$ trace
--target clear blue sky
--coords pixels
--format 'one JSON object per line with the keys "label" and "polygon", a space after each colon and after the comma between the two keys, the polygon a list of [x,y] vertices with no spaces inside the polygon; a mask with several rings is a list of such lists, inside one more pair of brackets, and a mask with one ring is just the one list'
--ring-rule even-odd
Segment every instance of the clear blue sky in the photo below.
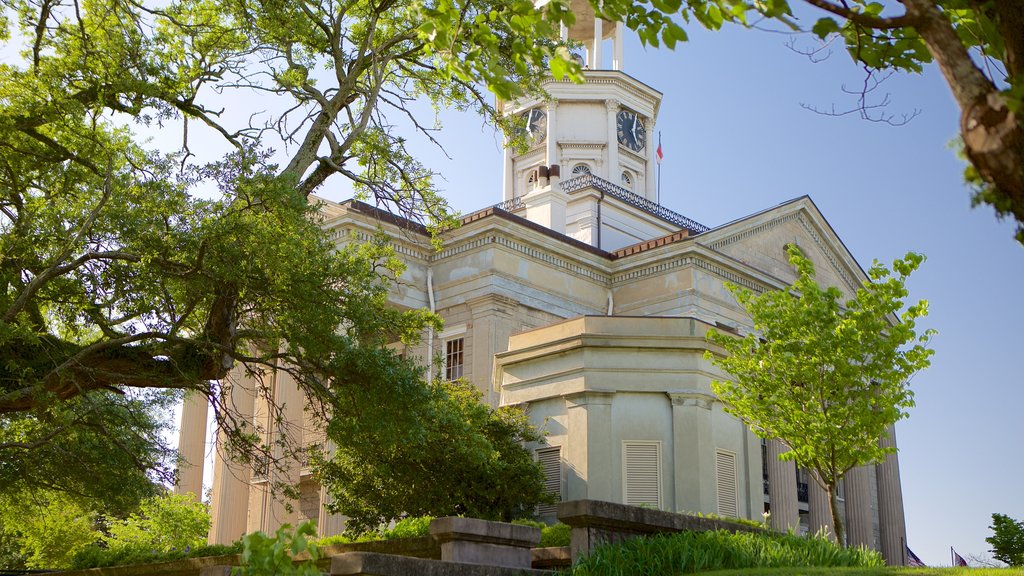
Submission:
{"label": "clear blue sky", "polygon": [[[922,76],[893,76],[879,91],[891,94],[889,113],[921,112],[903,128],[868,122],[854,117],[826,117],[804,110],[800,103],[847,109],[853,102],[841,86],[857,86],[864,77],[840,48],[824,63],[814,64],[786,47],[787,36],[755,31],[734,30],[712,34],[693,31],[692,41],[674,50],[643,49],[631,34],[626,44],[625,71],[665,94],[656,128],[662,133],[664,152],[661,199],[666,206],[710,226],[718,225],[804,194],[810,195],[859,262],[866,267],[875,259],[889,261],[913,249],[929,258],[911,280],[912,297],[930,300],[931,314],[923,325],[937,329],[933,366],[912,380],[918,405],[897,428],[909,545],[928,565],[950,564],[950,545],[962,554],[984,554],[991,512],[1001,512],[1024,520],[1024,447],[1024,419],[1019,414],[1024,401],[1019,358],[1024,312],[1019,299],[1024,281],[1024,249],[1012,240],[1012,225],[998,222],[988,207],[972,209],[961,177],[962,165],[946,145],[957,134],[958,111],[937,69],[931,65]],[[501,140],[475,116],[445,112],[441,136],[451,160],[424,144],[419,153],[448,180],[442,184],[453,206],[465,213],[501,201]],[[319,193],[335,200],[348,195],[330,187]]]}

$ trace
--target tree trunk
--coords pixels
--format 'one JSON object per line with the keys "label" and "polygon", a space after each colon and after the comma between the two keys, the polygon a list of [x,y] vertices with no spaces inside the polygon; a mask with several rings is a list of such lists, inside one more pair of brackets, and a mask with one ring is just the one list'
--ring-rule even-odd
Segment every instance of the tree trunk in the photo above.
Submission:
{"label": "tree trunk", "polygon": [[[961,110],[961,132],[967,156],[985,182],[995,187],[995,198],[989,199],[999,211],[1012,213],[1019,223],[1024,224],[1024,128],[1021,114],[1010,111],[1005,98],[1000,91],[982,72],[971,57],[945,14],[930,0],[903,0],[907,13],[915,19],[915,27],[925,42],[949,85]],[[1007,20],[1015,20],[1020,16],[1015,13],[1004,15]],[[1016,66],[1020,55],[1014,54],[1009,64]]]}
{"label": "tree trunk", "polygon": [[843,521],[839,514],[837,491],[837,485],[828,485],[826,486],[829,497],[830,510],[832,518],[836,542],[841,546],[846,546],[845,529]]}

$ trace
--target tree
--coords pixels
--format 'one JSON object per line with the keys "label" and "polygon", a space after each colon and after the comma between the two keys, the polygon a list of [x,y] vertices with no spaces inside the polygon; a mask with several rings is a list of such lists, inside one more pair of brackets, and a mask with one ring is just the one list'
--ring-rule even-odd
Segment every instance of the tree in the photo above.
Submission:
{"label": "tree", "polygon": [[[506,128],[515,122],[498,114],[478,80],[503,97],[536,89],[540,67],[555,50],[553,23],[571,19],[560,1],[536,12],[529,0],[479,0],[457,5],[447,0],[323,0],[294,3],[275,1],[4,0],[0,6],[0,37],[7,55],[21,47],[21,60],[0,67],[0,460],[25,463],[78,446],[89,465],[76,462],[48,478],[23,465],[0,482],[47,480],[50,487],[103,499],[126,468],[168,481],[167,449],[152,428],[160,418],[137,390],[195,390],[207,396],[242,461],[268,457],[272,451],[232,412],[225,385],[232,367],[257,378],[271,369],[291,371],[314,410],[342,415],[356,413],[352,397],[380,407],[391,392],[427,394],[422,379],[390,380],[387,371],[402,363],[381,346],[382,337],[411,337],[431,320],[427,314],[389,309],[383,296],[394,272],[392,255],[379,248],[336,252],[307,196],[334,175],[349,179],[360,193],[437,228],[451,224],[451,215],[432,185],[432,172],[409,155],[393,116],[400,116],[429,138],[432,124],[414,113],[408,103],[422,97],[439,107],[473,108]],[[181,148],[167,152],[148,143],[141,131],[180,128]],[[216,135],[232,151],[222,157],[196,157],[192,148],[197,135]],[[380,427],[420,419],[415,403],[400,403],[375,423]],[[236,121],[227,106],[258,94],[257,113]],[[144,480],[124,495],[143,497]],[[273,157],[275,145],[287,153]]]}
{"label": "tree", "polygon": [[1024,522],[1016,521],[1008,516],[1002,514],[994,513],[992,517],[992,524],[990,528],[994,534],[985,540],[992,546],[991,551],[995,559],[1005,563],[1012,567],[1024,566]]}
{"label": "tree", "polygon": [[895,422],[908,416],[907,410],[915,404],[907,382],[918,371],[928,366],[932,352],[926,345],[933,331],[925,331],[919,338],[915,331],[916,320],[928,314],[926,300],[903,308],[908,293],[904,282],[925,258],[913,252],[894,262],[892,272],[876,261],[868,272],[869,280],[845,303],[838,287],[820,288],[815,279],[814,266],[793,244],[786,249],[799,277],[790,288],[758,294],[732,284],[727,286],[753,321],[754,331],[741,338],[709,330],[708,339],[723,348],[724,355],[708,356],[728,374],[729,380],[712,382],[712,389],[730,413],[743,420],[758,437],[783,441],[790,449],[782,457],[810,470],[813,480],[829,494],[831,513],[838,541],[844,541],[844,529],[838,512],[837,487],[847,470],[881,460],[894,449],[880,447],[879,440]]}
{"label": "tree", "polygon": [[522,443],[542,441],[542,437],[531,427],[524,412],[516,407],[490,408],[480,402],[480,393],[470,383],[437,381],[432,386],[427,402],[431,415],[418,429],[402,428],[390,432],[402,434],[402,438],[380,438],[381,429],[365,434],[337,431],[339,427],[366,427],[365,419],[331,420],[327,432],[367,442],[368,446],[342,445],[328,459],[320,458],[315,467],[327,481],[325,486],[333,499],[331,511],[347,516],[346,530],[357,533],[374,530],[404,516],[438,516],[459,515],[505,521],[532,515],[533,507],[549,498],[543,494],[543,473],[529,452],[521,448]]}

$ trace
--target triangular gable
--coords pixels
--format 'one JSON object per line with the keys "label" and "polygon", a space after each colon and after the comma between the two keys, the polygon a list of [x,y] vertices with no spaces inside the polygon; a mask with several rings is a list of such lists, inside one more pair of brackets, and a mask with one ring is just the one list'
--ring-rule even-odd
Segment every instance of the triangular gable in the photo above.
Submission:
{"label": "triangular gable", "polygon": [[839,287],[849,296],[867,279],[865,272],[809,197],[804,196],[717,227],[695,238],[699,244],[730,257],[771,276],[790,282],[796,278],[795,271],[788,261],[785,249],[787,244],[796,243],[815,264],[819,284]]}

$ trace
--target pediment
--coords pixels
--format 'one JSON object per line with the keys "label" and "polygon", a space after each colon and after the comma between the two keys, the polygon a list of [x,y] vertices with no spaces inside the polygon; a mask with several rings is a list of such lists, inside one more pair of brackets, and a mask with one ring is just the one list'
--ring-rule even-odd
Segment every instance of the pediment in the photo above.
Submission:
{"label": "pediment", "polygon": [[698,243],[786,283],[791,283],[796,277],[796,272],[788,260],[785,247],[789,244],[796,243],[814,264],[820,284],[838,287],[850,296],[867,278],[862,268],[808,196],[804,196],[794,200],[755,214],[712,229],[697,238]]}

